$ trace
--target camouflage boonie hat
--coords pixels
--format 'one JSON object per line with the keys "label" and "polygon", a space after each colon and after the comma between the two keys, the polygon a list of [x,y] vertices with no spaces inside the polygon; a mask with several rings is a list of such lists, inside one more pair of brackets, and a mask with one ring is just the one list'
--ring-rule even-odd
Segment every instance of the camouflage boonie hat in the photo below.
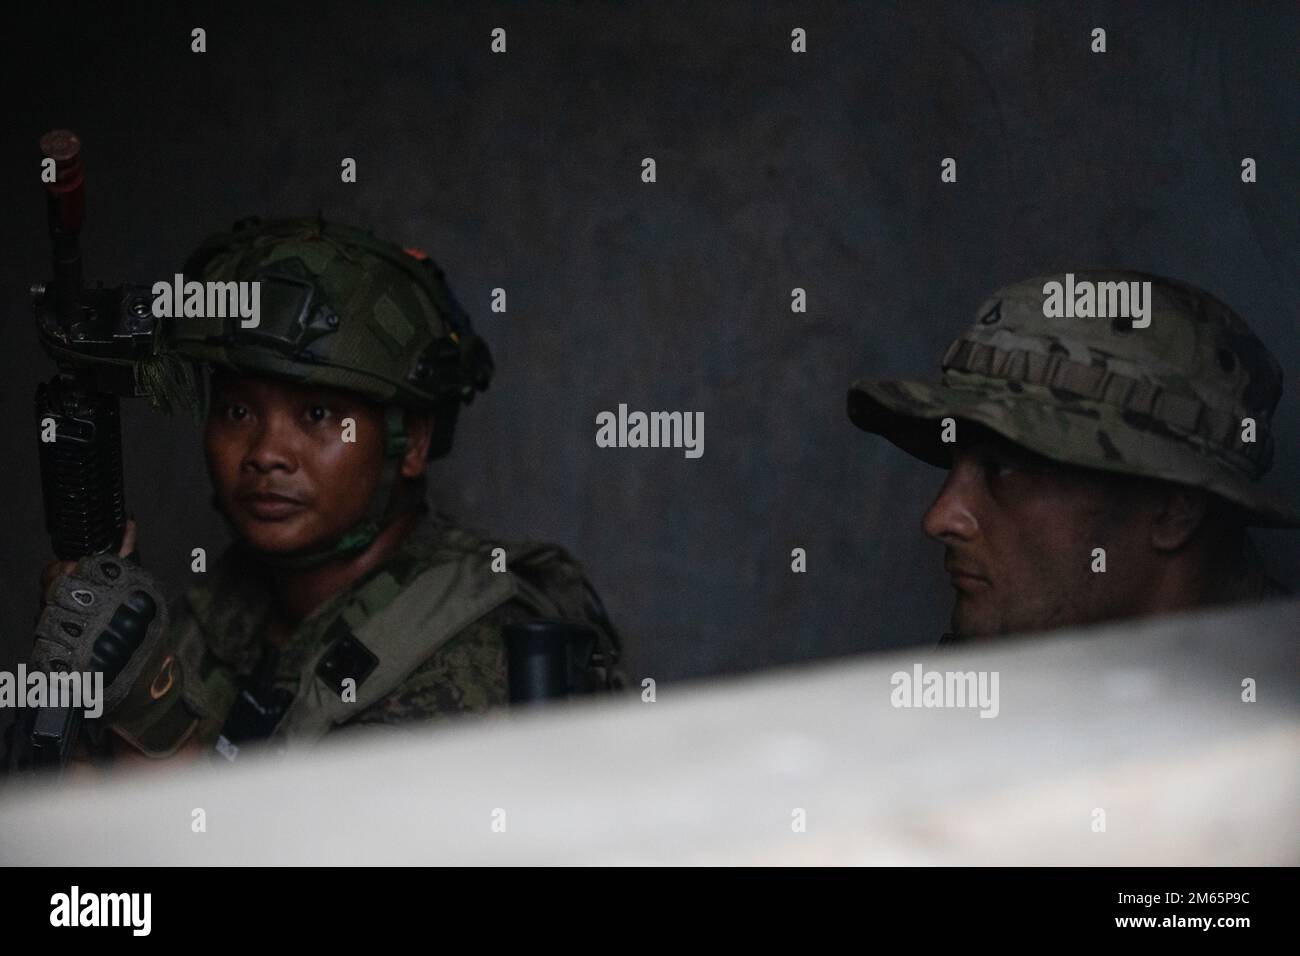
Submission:
{"label": "camouflage boonie hat", "polygon": [[349,389],[377,401],[433,410],[437,432],[428,457],[438,457],[449,449],[459,405],[488,387],[493,370],[491,355],[447,285],[442,270],[422,251],[378,240],[369,232],[309,217],[263,222],[253,216],[237,223],[231,232],[211,236],[184,262],[184,279],[205,282],[260,281],[260,321],[257,327],[243,328],[238,317],[185,318],[170,321],[165,338],[172,353],[219,368],[274,377],[301,384]]}
{"label": "camouflage boonie hat", "polygon": [[[1202,290],[1158,276],[1128,271],[1073,272],[1074,286],[1086,281],[1111,294],[1118,288],[1100,283],[1150,282],[1149,326],[1135,329],[1130,317],[1050,317],[1043,314],[1048,282],[1067,283],[1067,274],[1041,276],[1003,287],[981,305],[974,325],[951,344],[942,361],[943,378],[938,385],[911,381],[856,381],[848,393],[848,416],[862,429],[880,434],[914,456],[942,468],[951,465],[952,446],[941,441],[937,422],[946,417],[975,422],[1032,451],[1063,463],[1174,482],[1205,489],[1240,507],[1249,525],[1300,527],[1300,512],[1256,483],[1272,464],[1274,444],[1270,421],[1282,390],[1282,369],[1264,344],[1229,307]],[[1243,419],[1255,420],[1255,442],[1243,441]]]}

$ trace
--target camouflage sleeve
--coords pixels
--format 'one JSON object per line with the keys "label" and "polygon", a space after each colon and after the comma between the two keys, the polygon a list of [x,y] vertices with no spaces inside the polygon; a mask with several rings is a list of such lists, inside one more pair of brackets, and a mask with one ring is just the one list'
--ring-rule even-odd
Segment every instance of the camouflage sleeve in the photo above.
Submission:
{"label": "camouflage sleeve", "polygon": [[528,609],[512,601],[490,612],[451,638],[394,690],[368,707],[342,727],[351,727],[360,724],[396,724],[444,717],[457,714],[482,712],[508,703],[507,662],[503,629],[507,624],[531,617]]}
{"label": "camouflage sleeve", "polygon": [[185,698],[185,681],[197,682],[194,666],[182,664],[178,649],[182,639],[195,625],[184,597],[169,602],[169,625],[152,660],[146,663],[121,706],[109,717],[108,724],[117,734],[142,753],[154,757],[165,757],[175,753],[190,735],[200,719]]}

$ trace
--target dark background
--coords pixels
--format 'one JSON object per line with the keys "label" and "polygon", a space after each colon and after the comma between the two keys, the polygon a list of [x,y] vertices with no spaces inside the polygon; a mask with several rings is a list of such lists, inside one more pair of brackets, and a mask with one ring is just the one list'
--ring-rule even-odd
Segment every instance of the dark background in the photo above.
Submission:
{"label": "dark background", "polygon": [[[1288,3],[797,4],[366,5],[125,11],[62,6],[11,28],[6,43],[3,292],[9,330],[0,349],[0,421],[9,458],[0,474],[5,541],[0,553],[0,667],[11,668],[30,638],[38,571],[50,554],[41,519],[32,390],[53,368],[36,346],[25,289],[49,272],[37,140],[49,127],[73,128],[88,166],[87,278],[148,283],[171,276],[194,244],[243,216],[324,215],[427,250],[442,266],[497,357],[496,384],[463,413],[456,451],[432,471],[433,500],[473,527],[560,542],[581,558],[627,638],[632,673],[664,681],[937,640],[951,607],[939,546],[923,538],[918,524],[943,475],[849,424],[845,389],[857,376],[936,375],[943,350],[990,290],[1047,271],[1109,265],[1168,274],[1216,292],[1272,346],[1288,375],[1272,486],[1300,489],[1297,311],[1300,289],[1299,11]],[[128,502],[141,523],[143,557],[174,592],[187,584],[190,548],[223,546],[194,425],[157,416],[140,403],[125,410]],[[594,416],[623,402],[633,409],[705,412],[705,456],[690,461],[678,450],[596,448]],[[1300,577],[1300,535],[1260,534],[1274,572],[1293,585]],[[494,286],[508,290],[508,315],[487,311]],[[790,29],[805,27],[811,52],[791,54]],[[489,53],[489,32],[506,27],[509,53]],[[207,29],[208,53],[189,53],[191,27]],[[1092,27],[1107,29],[1109,53],[1089,53]],[[958,183],[940,183],[940,159],[958,159]],[[1241,157],[1258,160],[1259,183],[1240,182]],[[357,159],[359,183],[340,183],[341,158]],[[790,313],[792,287],[808,290],[808,314]],[[790,573],[791,548],[808,550],[807,574]],[[657,159],[659,183],[641,184],[640,161]]]}

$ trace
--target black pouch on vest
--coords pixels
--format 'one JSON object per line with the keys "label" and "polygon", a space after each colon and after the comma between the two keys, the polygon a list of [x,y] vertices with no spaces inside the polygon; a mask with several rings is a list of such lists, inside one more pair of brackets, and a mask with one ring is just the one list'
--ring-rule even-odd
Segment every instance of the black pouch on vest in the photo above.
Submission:
{"label": "black pouch on vest", "polygon": [[222,727],[214,749],[230,760],[235,760],[242,746],[246,743],[265,740],[274,732],[295,697],[288,689],[273,687],[272,682],[278,655],[274,648],[267,648],[254,674],[240,682],[239,691]]}
{"label": "black pouch on vest", "polygon": [[506,625],[503,630],[507,649],[507,670],[509,699],[512,704],[560,698],[592,691],[587,685],[586,675],[596,644],[595,632],[585,624],[557,619],[538,619]]}

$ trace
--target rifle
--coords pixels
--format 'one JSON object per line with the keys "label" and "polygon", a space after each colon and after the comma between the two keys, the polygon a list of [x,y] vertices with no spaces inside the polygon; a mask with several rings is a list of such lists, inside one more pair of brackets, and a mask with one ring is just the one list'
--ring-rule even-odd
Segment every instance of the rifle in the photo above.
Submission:
{"label": "rifle", "polygon": [[[92,288],[84,284],[79,239],[85,212],[85,178],[79,138],[69,130],[52,130],[41,137],[42,179],[47,196],[48,229],[52,248],[52,280],[30,287],[39,342],[58,367],[55,377],[39,385],[35,397],[39,455],[45,522],[57,558],[67,561],[118,550],[126,527],[119,398],[146,397],[154,407],[169,412],[173,399],[194,407],[194,378],[190,368],[160,353],[160,324],[153,314],[151,287],[124,283],[107,289],[101,281]],[[69,707],[45,707],[28,712],[15,741],[14,768],[64,767],[79,733],[82,711]]]}

